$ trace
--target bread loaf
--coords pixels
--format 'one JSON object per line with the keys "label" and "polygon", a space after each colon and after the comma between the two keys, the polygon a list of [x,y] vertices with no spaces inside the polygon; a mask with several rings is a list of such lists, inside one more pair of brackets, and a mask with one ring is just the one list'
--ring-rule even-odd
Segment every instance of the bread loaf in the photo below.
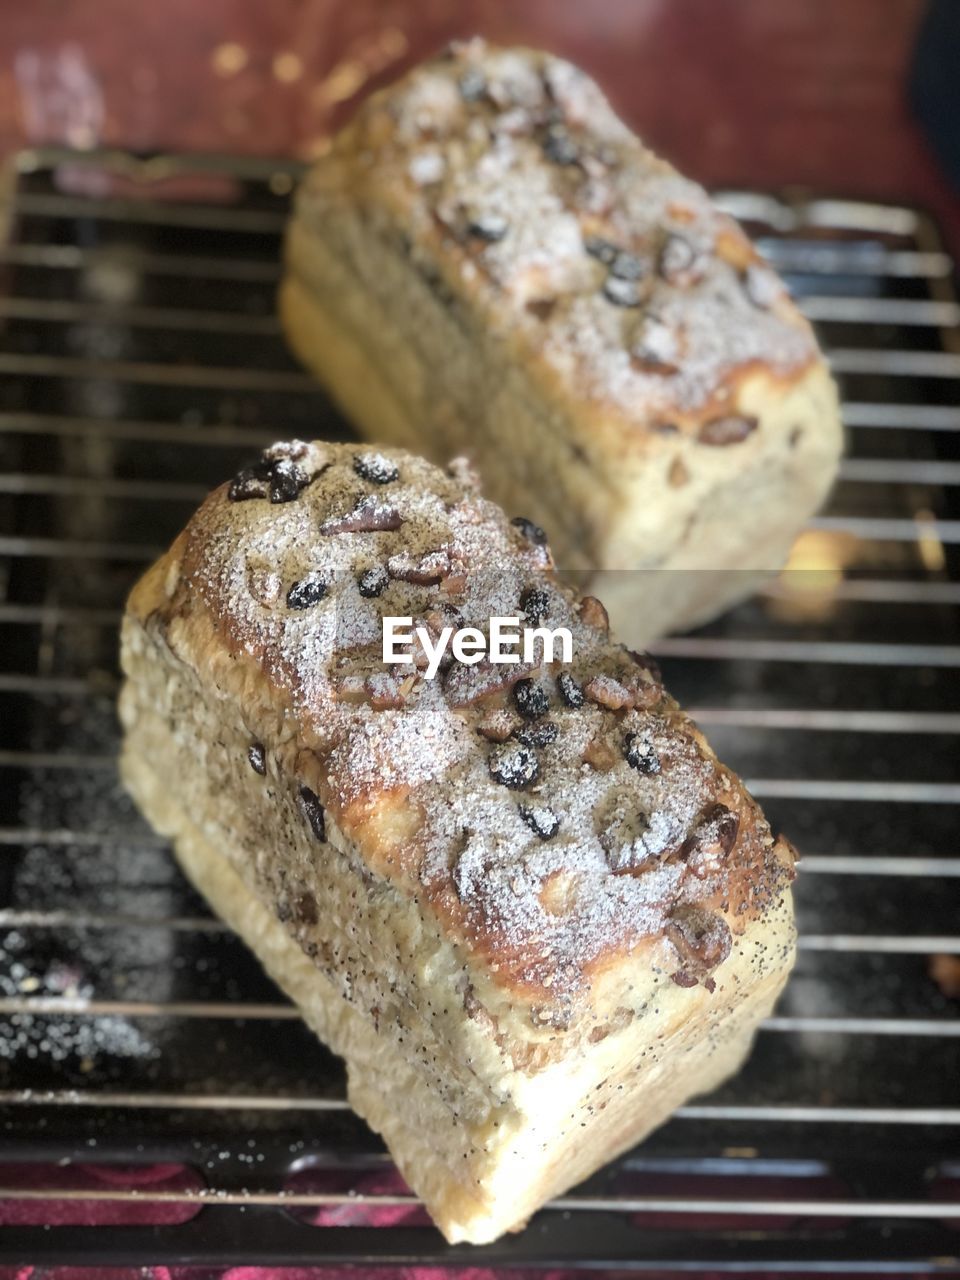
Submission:
{"label": "bread loaf", "polygon": [[[540,1205],[643,1137],[691,1095],[711,1089],[738,1066],[784,982],[795,952],[790,895],[794,856],[787,841],[774,838],[757,805],[665,690],[653,661],[612,641],[602,605],[558,583],[541,530],[480,498],[467,467],[444,471],[400,451],[296,441],[272,446],[257,464],[211,494],[174,544],[133,589],[123,624],[122,777],[150,822],[170,838],[187,876],[257,954],[318,1035],[346,1061],[350,1103],[384,1137],[400,1169],[449,1240],[487,1241],[522,1225]],[[566,628],[573,642],[567,662],[540,637],[525,662],[457,661],[449,647],[431,679],[422,648],[401,666],[383,662],[384,617],[410,617],[432,637],[451,626],[489,632],[492,618],[522,617],[525,627]]]}
{"label": "bread loaf", "polygon": [[780,567],[798,530],[821,503],[836,471],[841,441],[836,392],[808,325],[739,227],[713,205],[705,192],[648,151],[614,114],[595,84],[575,67],[544,53],[493,48],[472,40],[369,99],[301,185],[288,235],[280,311],[292,347],[326,384],[362,434],[378,442],[403,446],[442,462],[463,452],[475,460],[488,495],[509,510],[523,510],[549,533],[558,566],[604,599],[620,639],[638,646],[667,631],[697,624],[755,588],[760,577]]}

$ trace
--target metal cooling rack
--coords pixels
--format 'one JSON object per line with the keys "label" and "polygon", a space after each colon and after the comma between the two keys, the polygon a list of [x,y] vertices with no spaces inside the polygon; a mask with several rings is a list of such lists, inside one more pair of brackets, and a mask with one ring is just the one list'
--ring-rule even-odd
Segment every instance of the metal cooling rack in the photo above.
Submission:
{"label": "metal cooling rack", "polygon": [[[117,1263],[395,1263],[659,1269],[930,1271],[957,1267],[960,1217],[960,1004],[942,990],[960,957],[957,738],[960,727],[960,512],[960,318],[949,261],[928,221],[912,209],[734,193],[721,197],[759,239],[817,325],[842,383],[850,448],[831,506],[802,537],[787,574],[723,621],[657,646],[669,685],[805,855],[796,893],[802,937],[797,972],[745,1071],[714,1095],[687,1106],[639,1150],[539,1214],[526,1232],[481,1250],[448,1247],[420,1216],[386,1226],[409,1203],[378,1142],[344,1105],[341,1067],[309,1034],[239,942],[211,917],[119,789],[114,767],[117,612],[136,573],[178,531],[202,494],[276,436],[343,436],[345,425],[285,351],[274,316],[278,247],[294,170],[277,164],[30,153],[19,158],[0,284],[0,1220],[0,1261]],[[134,1190],[113,1167],[169,1163],[168,1176]],[[149,1201],[157,1213],[150,1227],[129,1222],[130,1207]],[[56,1187],[39,1174],[60,1165]]]}

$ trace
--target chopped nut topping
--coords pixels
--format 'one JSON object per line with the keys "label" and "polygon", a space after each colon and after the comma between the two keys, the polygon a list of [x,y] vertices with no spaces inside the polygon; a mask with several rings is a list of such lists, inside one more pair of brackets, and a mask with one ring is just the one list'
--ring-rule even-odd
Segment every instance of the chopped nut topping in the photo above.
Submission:
{"label": "chopped nut topping", "polygon": [[399,687],[400,694],[405,701],[413,691],[417,684],[418,678],[416,675],[408,675],[401,680]]}
{"label": "chopped nut topping", "polygon": [[320,533],[326,535],[353,532],[375,532],[396,530],[402,525],[403,519],[395,508],[384,504],[372,494],[360,500],[353,510],[340,516],[329,518],[320,525]]}
{"label": "chopped nut topping", "polygon": [[633,662],[657,684],[662,685],[662,673],[656,660],[647,652],[627,649],[627,651]]}
{"label": "chopped nut topping", "polygon": [[477,730],[486,740],[500,743],[508,740],[518,728],[522,722],[513,714],[505,709],[498,709],[491,712],[478,723]]}
{"label": "chopped nut topping", "polygon": [[438,585],[453,573],[449,548],[438,548],[415,559],[405,552],[390,557],[387,562],[387,570],[391,578],[419,585],[429,586]]}
{"label": "chopped nut topping", "polygon": [[599,833],[600,842],[605,851],[610,869],[616,874],[637,874],[649,869],[657,862],[656,851],[647,845],[645,838],[650,828],[649,816],[626,803],[622,802],[608,818],[606,824]]}
{"label": "chopped nut topping", "polygon": [[580,600],[579,611],[580,620],[586,625],[604,632],[609,631],[609,619],[606,609],[599,600],[591,596],[585,596]]}
{"label": "chopped nut topping", "polygon": [[602,735],[598,735],[589,742],[583,752],[581,757],[584,762],[599,772],[609,772],[617,763],[618,757],[611,744],[605,740]]}
{"label": "chopped nut topping", "polygon": [[549,873],[540,891],[540,901],[545,911],[554,916],[568,916],[575,910],[579,894],[580,877],[568,870],[560,869]]}
{"label": "chopped nut topping", "polygon": [[678,986],[685,988],[691,988],[698,985],[698,981],[697,977],[683,970],[679,970],[671,976],[673,982]]}
{"label": "chopped nut topping", "polygon": [[716,862],[730,854],[738,837],[740,822],[739,815],[722,804],[718,803],[709,807],[699,818],[693,831],[681,847],[680,857],[697,870],[715,869]]}
{"label": "chopped nut topping", "polygon": [[678,372],[681,355],[680,346],[676,332],[655,315],[648,315],[643,321],[637,333],[631,352],[631,361],[635,367],[644,372],[668,376]]}
{"label": "chopped nut topping", "polygon": [[[695,975],[695,979],[714,969],[726,959],[732,947],[731,933],[726,921],[721,915],[695,906],[681,906],[672,913],[665,930],[666,935],[679,953],[683,967],[682,973]],[[678,985],[691,985],[685,982]]]}
{"label": "chopped nut topping", "polygon": [[536,666],[528,664],[510,664],[494,663],[484,660],[471,666],[455,663],[448,672],[444,684],[444,693],[451,706],[462,707],[511,688],[516,682],[538,670]]}
{"label": "chopped nut topping", "polygon": [[246,580],[252,598],[261,604],[270,607],[276,604],[281,595],[282,583],[280,575],[272,568],[267,563],[248,561],[247,566]]}
{"label": "chopped nut topping", "polygon": [[633,672],[630,676],[621,676],[621,681],[629,691],[635,708],[644,708],[651,707],[660,701],[663,693],[662,685],[658,679],[645,670]]}
{"label": "chopped nut topping", "polygon": [[642,876],[655,867],[673,869],[674,883],[679,884],[685,872],[677,856],[677,848],[682,826],[676,815],[664,807],[655,807],[649,812],[639,809],[628,793],[619,799],[612,813],[608,814],[605,827],[600,833],[600,840],[608,855],[608,862],[615,875]]}
{"label": "chopped nut topping", "polygon": [[404,706],[408,695],[414,686],[414,678],[409,676],[398,676],[387,673],[377,673],[367,677],[364,683],[364,692],[369,703],[375,710],[398,709]]}
{"label": "chopped nut topping", "polygon": [[623,685],[612,677],[607,675],[600,675],[592,678],[583,688],[584,694],[589,700],[610,710],[620,710],[632,708],[635,702],[634,695]]}
{"label": "chopped nut topping", "polygon": [[367,701],[367,691],[364,676],[354,674],[341,677],[336,683],[336,700],[340,703],[359,704]]}
{"label": "chopped nut topping", "polygon": [[424,622],[433,637],[438,637],[444,627],[452,626],[456,629],[462,628],[464,624],[464,619],[459,609],[446,600],[436,599],[432,607],[424,618]]}

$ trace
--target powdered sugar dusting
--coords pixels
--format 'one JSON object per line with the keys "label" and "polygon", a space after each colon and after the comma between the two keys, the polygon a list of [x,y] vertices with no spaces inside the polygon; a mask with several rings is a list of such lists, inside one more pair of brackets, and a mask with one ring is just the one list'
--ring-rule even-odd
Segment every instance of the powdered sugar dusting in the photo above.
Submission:
{"label": "powdered sugar dusting", "polygon": [[[572,65],[544,54],[492,49],[475,39],[422,68],[365,108],[317,168],[320,173],[362,158],[364,191],[382,194],[387,209],[401,204],[412,256],[422,255],[478,306],[495,332],[516,335],[532,360],[560,374],[576,400],[588,398],[621,412],[630,423],[708,412],[735,376],[760,364],[783,378],[804,370],[818,353],[810,330],[733,221],[714,207],[705,192],[646,150],[614,114],[596,85]],[[659,345],[679,352],[678,359],[653,365],[635,355],[649,317],[660,323]],[[307,223],[324,216],[324,187],[306,182],[298,212]],[[639,270],[626,280],[610,264],[615,254],[631,258]],[[600,239],[611,246],[606,261],[586,251],[585,242]],[[442,255],[437,258],[437,228],[442,229]]]}
{"label": "powdered sugar dusting", "polygon": [[384,710],[372,716],[361,715],[350,725],[329,757],[329,768],[332,776],[342,779],[340,794],[348,800],[359,794],[417,787],[426,782],[443,779],[468,753],[472,744],[467,726],[444,712],[440,687],[433,682],[424,682],[419,691],[416,703],[401,710]]}
{"label": "powdered sugar dusting", "polygon": [[[329,446],[330,462],[293,502],[229,501],[226,486],[209,499],[192,523],[168,633],[176,644],[175,621],[199,594],[231,648],[256,662],[288,703],[298,739],[310,744],[322,766],[321,801],[336,817],[355,802],[401,804],[417,816],[405,865],[415,867],[413,887],[503,979],[549,989],[558,1010],[587,980],[591,963],[611,949],[627,950],[661,933],[678,905],[731,899],[735,871],[751,889],[761,879],[769,838],[762,820],[741,821],[739,839],[725,861],[688,865],[683,850],[700,817],[720,793],[740,795],[642,663],[581,620],[576,599],[544,570],[544,550],[458,479],[400,451],[385,451],[381,462],[397,466],[398,479],[380,490],[403,519],[396,527],[329,532],[331,517],[361,507],[377,484],[357,473],[358,446]],[[535,589],[547,601],[550,626],[568,626],[574,641],[574,664],[461,667],[450,656],[432,681],[417,661],[386,668],[381,653],[383,616],[409,616],[435,633],[450,624],[488,630],[491,616],[517,617]],[[360,593],[363,575],[391,565],[406,576],[390,576],[376,597]],[[571,706],[558,685],[564,671],[591,693],[581,705]],[[307,580],[325,587],[289,605],[290,584]],[[630,747],[640,740],[657,768],[639,769]],[[536,674],[537,699],[519,695],[518,679]],[[352,830],[363,856],[363,824]]]}

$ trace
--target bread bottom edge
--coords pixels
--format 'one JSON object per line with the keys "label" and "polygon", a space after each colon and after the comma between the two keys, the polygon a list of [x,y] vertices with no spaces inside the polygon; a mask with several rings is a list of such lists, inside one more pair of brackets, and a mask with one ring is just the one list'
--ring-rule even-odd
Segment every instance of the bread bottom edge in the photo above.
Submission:
{"label": "bread bottom edge", "polygon": [[[436,1101],[397,1051],[339,993],[206,836],[182,812],[151,766],[128,748],[122,762],[124,781],[157,829],[174,838],[177,860],[195,887],[256,954],[266,970],[298,1006],[306,1022],[322,1040],[347,1058],[349,1104],[386,1140],[403,1176],[422,1197],[433,1220],[449,1242],[485,1243],[521,1228],[545,1200],[562,1193],[616,1156],[636,1145],[692,1095],[710,1091],[740,1067],[751,1046],[757,1021],[769,1011],[787,975],[776,970],[730,1012],[710,1050],[697,1043],[696,1017],[675,1028],[678,1050],[653,1071],[627,1052],[609,1077],[609,1062],[603,1069],[609,1108],[604,1115],[584,1107],[583,1061],[530,1082],[535,1100],[542,1090],[542,1103],[526,1113],[509,1104],[493,1117],[509,1139],[476,1149],[477,1135],[455,1128],[424,1127],[423,1117],[437,1114]],[[560,1133],[556,1122],[576,1107],[588,1127],[575,1125]],[[480,1185],[473,1194],[464,1175]]]}

